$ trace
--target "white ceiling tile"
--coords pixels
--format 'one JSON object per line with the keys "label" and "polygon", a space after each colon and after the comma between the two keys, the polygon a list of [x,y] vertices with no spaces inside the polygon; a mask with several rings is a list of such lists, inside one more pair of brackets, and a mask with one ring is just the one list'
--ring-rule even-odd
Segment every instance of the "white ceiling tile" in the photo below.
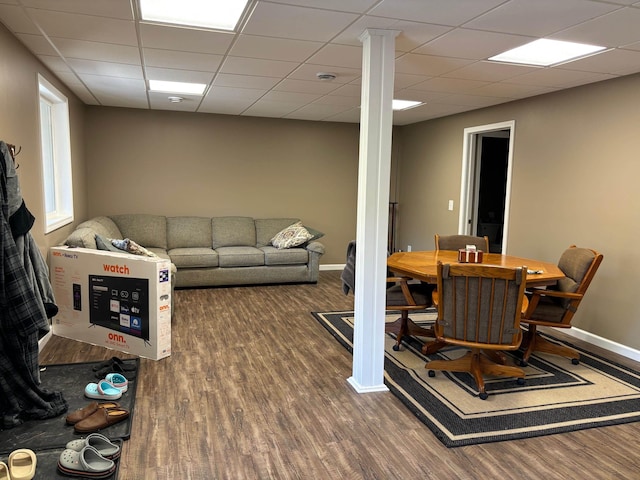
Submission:
{"label": "white ceiling tile", "polygon": [[505,82],[496,82],[477,89],[476,93],[481,95],[514,99],[523,98],[528,96],[532,96],[557,91],[557,88],[551,87],[544,87],[521,84],[516,84]]}
{"label": "white ceiling tile", "polygon": [[44,63],[48,68],[54,72],[65,72],[72,73],[72,71],[68,65],[58,56],[39,55],[38,59]]}
{"label": "white ceiling tile", "polygon": [[572,62],[562,65],[562,69],[603,73],[615,75],[625,75],[635,73],[640,63],[640,51],[636,51],[617,49],[612,50],[588,57],[584,59]]}
{"label": "white ceiling tile", "polygon": [[285,116],[284,118],[319,121],[331,116],[338,114],[345,111],[351,110],[351,107],[347,107],[336,105],[321,104],[313,103],[314,104],[309,104]]}
{"label": "white ceiling tile", "polygon": [[453,92],[467,93],[482,86],[486,86],[489,82],[474,80],[451,78],[437,77],[439,78],[433,78],[412,86],[411,90],[421,90],[435,92],[448,92],[455,93]]}
{"label": "white ceiling tile", "polygon": [[182,28],[141,23],[140,26],[140,32],[142,47],[179,51],[214,54],[225,54],[234,38],[233,34],[229,33]]}
{"label": "white ceiling tile", "polygon": [[358,17],[356,14],[294,6],[259,2],[241,33],[303,40],[322,41],[328,41],[339,33]]}
{"label": "white ceiling tile", "polygon": [[530,66],[501,63],[499,62],[481,61],[463,67],[443,75],[443,77],[473,80],[479,80],[492,82],[497,81],[501,81],[531,72],[534,69],[539,68]]}
{"label": "white ceiling tile", "polygon": [[442,92],[426,91],[422,91],[410,89],[402,89],[394,93],[394,98],[404,100],[409,100],[423,102],[427,103],[444,97],[450,94]]}
{"label": "white ceiling tile", "polygon": [[262,98],[266,101],[273,102],[280,102],[290,104],[295,104],[299,107],[307,103],[312,102],[321,97],[321,94],[316,94],[292,92],[284,92],[272,90],[266,93]]}
{"label": "white ceiling tile", "polygon": [[362,46],[358,47],[345,45],[328,44],[317,53],[310,58],[306,63],[321,65],[331,65],[357,69],[361,69],[363,52]]}
{"label": "white ceiling tile", "polygon": [[141,66],[97,61],[82,59],[74,59],[72,58],[67,60],[68,65],[78,74],[85,74],[100,75],[114,77],[119,77],[137,79],[143,79],[143,74]]}
{"label": "white ceiling tile", "polygon": [[417,53],[440,56],[447,56],[468,59],[482,60],[516,47],[528,43],[536,38],[515,35],[457,28],[446,33],[440,37],[416,49],[413,53]]}
{"label": "white ceiling tile", "polygon": [[414,75],[410,74],[396,73],[394,80],[394,88],[399,89],[408,88],[414,85],[424,81],[430,78],[430,77],[422,75]]}
{"label": "white ceiling tile", "polygon": [[110,62],[140,65],[141,61],[138,47],[134,46],[118,45],[110,43],[105,43],[54,37],[50,39],[63,56],[67,58],[75,58],[93,60],[98,60]]}
{"label": "white ceiling tile", "polygon": [[326,95],[316,100],[313,104],[331,105],[335,105],[347,107],[358,107],[360,104],[360,97],[344,96],[336,95],[332,94]]}
{"label": "white ceiling tile", "polygon": [[622,46],[640,41],[640,9],[636,8],[624,8],[589,21],[574,27],[566,29],[553,35],[551,38],[563,40],[567,40],[609,47],[617,47]]}
{"label": "white ceiling tile", "polygon": [[443,34],[451,29],[451,27],[439,25],[435,25],[373,16],[366,16],[359,19],[346,29],[332,41],[334,43],[357,46],[363,46],[359,38],[366,28],[398,30],[400,33],[395,39],[395,50],[405,52],[410,51],[419,46]]}
{"label": "white ceiling tile", "polygon": [[34,9],[28,9],[28,12],[49,36],[126,45],[137,45],[137,39],[135,25],[133,21],[110,18]]}
{"label": "white ceiling tile", "polygon": [[584,84],[590,81],[595,82],[613,78],[613,76],[599,73],[585,72],[555,68],[547,68],[543,69],[539,69],[531,73],[515,77],[509,80],[510,83],[561,88],[568,88]]}
{"label": "white ceiling tile", "polygon": [[318,80],[310,81],[288,79],[284,79],[274,87],[274,91],[283,91],[301,93],[326,94],[334,90],[340,86],[340,84]]}
{"label": "white ceiling tile", "polygon": [[250,88],[267,91],[275,86],[280,80],[279,78],[258,76],[239,75],[220,73],[216,75],[213,84],[214,86],[227,87],[236,87],[240,89],[246,89]]}
{"label": "white ceiling tile", "polygon": [[269,117],[280,118],[300,108],[300,104],[296,103],[291,104],[282,102],[277,102],[265,100],[261,100],[256,102],[243,112],[243,115],[265,117]]}
{"label": "white ceiling tile", "polygon": [[0,18],[2,22],[8,29],[14,33],[36,34],[37,35],[41,33],[26,14],[23,9],[17,6],[7,5],[0,5]]}
{"label": "white ceiling tile", "polygon": [[224,87],[212,87],[204,99],[198,111],[210,113],[219,113],[239,115],[253,104],[265,94],[267,90]]}
{"label": "white ceiling tile", "polygon": [[133,15],[130,0],[110,0],[107,2],[80,0],[21,0],[22,4],[27,7],[64,12],[115,18],[133,20]]}
{"label": "white ceiling tile", "polygon": [[202,72],[167,68],[151,67],[147,67],[145,70],[147,79],[180,82],[203,83],[208,85],[212,81],[214,73],[210,72]]}
{"label": "white ceiling tile", "polygon": [[368,12],[371,15],[443,25],[458,26],[491,9],[504,2],[504,0],[427,0],[383,0],[380,5]]}
{"label": "white ceiling tile", "polygon": [[293,71],[299,64],[294,62],[276,61],[261,59],[257,59],[237,57],[227,57],[220,69],[221,73],[239,74],[257,76],[279,77],[283,78]]}
{"label": "white ceiling tile", "polygon": [[471,60],[432,56],[430,55],[406,54],[396,60],[396,72],[408,74],[431,76],[438,76],[460,68],[474,62]]}
{"label": "white ceiling tile", "polygon": [[150,108],[155,109],[175,111],[184,111],[195,112],[202,101],[202,97],[198,96],[184,95],[176,95],[182,98],[182,102],[170,102],[168,96],[177,96],[165,93],[155,92],[148,92]]}
{"label": "white ceiling tile", "polygon": [[543,37],[575,24],[585,21],[621,7],[616,5],[586,0],[512,0],[468,23],[464,27],[484,30],[534,36]]}
{"label": "white ceiling tile", "polygon": [[362,94],[362,89],[360,85],[351,84],[347,84],[340,87],[331,93],[335,95],[348,96],[360,98]]}
{"label": "white ceiling tile", "polygon": [[324,121],[338,122],[349,123],[359,123],[361,118],[361,112],[360,108],[354,108],[344,112],[325,118]]}
{"label": "white ceiling tile", "polygon": [[152,67],[165,67],[169,66],[174,69],[179,69],[197,71],[216,72],[218,69],[224,57],[220,55],[187,52],[181,51],[165,50],[146,48],[143,51],[145,65]]}
{"label": "white ceiling tile", "polygon": [[308,63],[302,65],[287,76],[288,78],[302,80],[315,80],[318,73],[331,73],[336,75],[335,79],[330,81],[333,83],[338,83],[342,84],[351,82],[361,76],[361,69],[323,65],[310,64]]}
{"label": "white ceiling tile", "polygon": [[304,61],[315,52],[321,48],[324,43],[289,39],[249,35],[240,35],[230,51],[229,55],[241,57],[245,57],[280,60],[289,60]]}
{"label": "white ceiling tile", "polygon": [[[323,9],[341,11],[346,12],[363,13],[369,9],[380,0],[322,0],[321,5]],[[316,0],[278,0],[277,3],[300,6],[313,7],[318,7],[320,1]]]}
{"label": "white ceiling tile", "polygon": [[48,40],[44,36],[40,35],[24,34],[17,34],[16,36],[25,44],[30,51],[37,55],[57,56],[58,53]]}

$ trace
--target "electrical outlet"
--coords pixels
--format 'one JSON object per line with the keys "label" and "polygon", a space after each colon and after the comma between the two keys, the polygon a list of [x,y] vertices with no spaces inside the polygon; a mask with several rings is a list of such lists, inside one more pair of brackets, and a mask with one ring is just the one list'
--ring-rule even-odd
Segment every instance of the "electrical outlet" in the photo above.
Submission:
{"label": "electrical outlet", "polygon": [[411,252],[412,251],[412,247],[413,246],[409,245],[407,247],[407,252]]}
{"label": "electrical outlet", "polygon": [[453,211],[454,207],[454,202],[453,200],[449,200],[448,205],[448,209],[449,211]]}

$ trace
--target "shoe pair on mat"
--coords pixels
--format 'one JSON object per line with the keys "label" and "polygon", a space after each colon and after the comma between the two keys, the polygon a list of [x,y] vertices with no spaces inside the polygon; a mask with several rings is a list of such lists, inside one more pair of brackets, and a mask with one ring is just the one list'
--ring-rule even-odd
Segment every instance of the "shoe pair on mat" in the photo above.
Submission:
{"label": "shoe pair on mat", "polygon": [[93,368],[96,378],[100,379],[105,378],[105,375],[113,372],[123,374],[129,379],[134,379],[136,375],[136,366],[132,365],[117,357],[112,357],[111,359],[100,363],[94,366]]}
{"label": "shoe pair on mat", "polygon": [[74,425],[74,430],[78,433],[89,433],[97,431],[124,420],[128,418],[130,414],[129,410],[121,407],[119,403],[115,402],[92,402],[86,406],[67,415],[66,419],[66,423],[70,425]]}
{"label": "shoe pair on mat", "polygon": [[98,433],[93,433],[84,438],[71,441],[66,444],[66,448],[61,454],[58,463],[58,470],[65,475],[94,478],[105,478],[113,474],[116,469],[115,461],[120,455],[121,451],[119,446],[111,442],[110,439]]}
{"label": "shoe pair on mat", "polygon": [[117,373],[108,373],[104,379],[96,383],[89,383],[85,388],[85,396],[92,399],[107,400],[118,400],[128,389],[128,380],[124,375]]}
{"label": "shoe pair on mat", "polygon": [[34,478],[36,469],[37,459],[36,455],[31,449],[19,449],[12,452],[9,456],[8,465],[3,462],[0,462],[0,480],[30,480]]}

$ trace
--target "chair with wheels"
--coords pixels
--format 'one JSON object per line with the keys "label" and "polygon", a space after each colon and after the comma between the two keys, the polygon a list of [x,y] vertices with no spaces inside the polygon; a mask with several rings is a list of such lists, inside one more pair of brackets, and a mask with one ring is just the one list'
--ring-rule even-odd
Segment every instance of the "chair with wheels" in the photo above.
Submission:
{"label": "chair with wheels", "polygon": [[537,330],[537,326],[560,328],[572,328],[571,322],[595,274],[603,259],[603,255],[594,250],[586,248],[580,248],[573,245],[564,251],[559,260],[558,266],[566,276],[555,285],[547,288],[536,288],[527,293],[529,304],[521,322],[528,325],[528,331],[524,334],[523,347],[523,354],[521,365],[525,367],[534,351],[554,354],[570,358],[573,364],[579,364],[580,355],[575,349],[552,342],[540,336]]}
{"label": "chair with wheels", "polygon": [[467,347],[470,351],[460,358],[448,360],[432,360],[426,363],[425,368],[429,370],[429,377],[435,376],[435,370],[455,372],[468,372],[473,376],[481,399],[487,398],[484,380],[485,375],[516,377],[519,384],[524,383],[525,373],[521,368],[510,364],[503,352],[518,349],[522,340],[520,325],[527,273],[527,267],[510,268],[473,264],[445,264],[439,263],[437,268],[438,316],[434,327],[436,339],[440,344]]}
{"label": "chair with wheels", "polygon": [[466,248],[467,245],[475,245],[478,250],[481,250],[486,253],[489,253],[489,238],[486,236],[481,237],[477,236],[461,235],[448,235],[442,236],[438,234],[435,234],[435,250],[448,250],[457,251]]}
{"label": "chair with wheels", "polygon": [[[403,338],[408,335],[412,336],[429,337],[434,337],[433,329],[421,327],[409,318],[409,312],[423,310],[431,306],[431,286],[423,283],[408,283],[411,279],[407,277],[390,276],[386,278],[387,283],[386,296],[386,311],[400,311],[400,316],[396,321],[385,323],[385,332],[396,334],[396,344],[392,347],[395,352],[399,350]],[[348,244],[346,264],[341,275],[344,293],[348,294],[349,290],[355,291],[355,271],[356,245],[353,241]]]}

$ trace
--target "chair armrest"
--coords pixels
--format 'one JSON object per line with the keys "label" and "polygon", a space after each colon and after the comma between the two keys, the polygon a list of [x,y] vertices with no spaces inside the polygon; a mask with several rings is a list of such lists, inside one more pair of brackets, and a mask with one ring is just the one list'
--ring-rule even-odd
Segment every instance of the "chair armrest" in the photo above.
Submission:
{"label": "chair armrest", "polygon": [[583,296],[583,294],[574,293],[570,292],[563,292],[555,290],[541,289],[537,289],[530,292],[534,297],[550,296],[551,297],[570,299],[581,299]]}
{"label": "chair armrest", "polygon": [[316,253],[322,256],[325,252],[325,246],[321,243],[316,241],[312,241],[305,247],[308,251]]}

